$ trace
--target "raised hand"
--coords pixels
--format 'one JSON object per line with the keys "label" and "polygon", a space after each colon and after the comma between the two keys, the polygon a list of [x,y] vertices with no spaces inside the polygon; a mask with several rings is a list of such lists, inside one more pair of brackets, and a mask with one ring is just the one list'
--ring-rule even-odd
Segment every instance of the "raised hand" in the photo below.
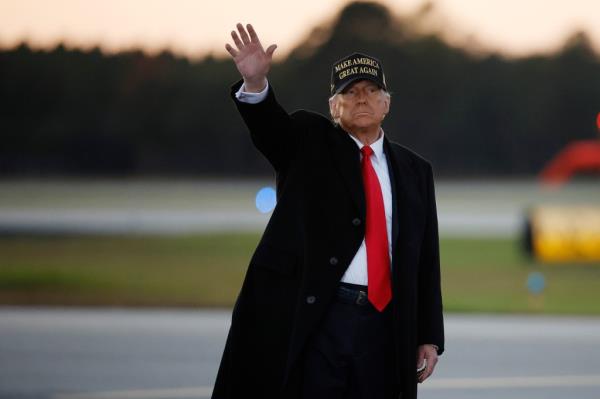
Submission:
{"label": "raised hand", "polygon": [[224,46],[233,58],[237,68],[244,80],[246,90],[252,92],[260,92],[266,85],[266,77],[271,65],[273,53],[278,45],[273,44],[269,46],[265,52],[254,29],[249,23],[246,31],[241,23],[237,23],[237,28],[239,35],[236,31],[232,31],[231,35],[237,50],[228,43]]}

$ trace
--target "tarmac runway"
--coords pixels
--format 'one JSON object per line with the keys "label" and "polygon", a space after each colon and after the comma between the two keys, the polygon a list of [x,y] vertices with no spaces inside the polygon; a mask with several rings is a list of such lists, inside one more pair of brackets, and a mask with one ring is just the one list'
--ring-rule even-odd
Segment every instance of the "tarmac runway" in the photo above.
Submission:
{"label": "tarmac runway", "polygon": [[[229,325],[230,310],[159,310],[34,308],[0,307],[0,399],[156,399],[209,398]],[[419,399],[539,399],[570,398],[587,399],[600,399],[600,318],[531,316],[521,315],[478,315],[450,314],[446,317],[447,352],[440,358],[435,375],[420,386]]]}
{"label": "tarmac runway", "polygon": [[[224,231],[244,231],[259,232],[263,230],[271,214],[258,212],[256,205],[256,194],[262,187],[274,186],[271,180],[179,180],[125,180],[30,180],[0,181],[0,234],[169,234],[202,233]],[[439,226],[441,235],[517,237],[522,233],[527,210],[533,206],[546,204],[561,205],[585,205],[600,206],[600,185],[596,183],[574,182],[562,187],[544,187],[535,180],[507,180],[492,179],[480,181],[437,181],[436,186]]]}

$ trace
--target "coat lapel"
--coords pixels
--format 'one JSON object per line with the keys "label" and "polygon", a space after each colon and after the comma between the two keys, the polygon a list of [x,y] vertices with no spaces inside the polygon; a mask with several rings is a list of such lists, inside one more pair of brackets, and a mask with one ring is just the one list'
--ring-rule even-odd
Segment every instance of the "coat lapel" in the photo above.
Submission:
{"label": "coat lapel", "polygon": [[393,156],[391,147],[388,140],[384,136],[384,147],[391,185],[392,197],[392,257],[396,252],[396,244],[398,240],[399,224],[398,210],[399,195],[400,195],[396,176],[398,173],[395,166],[395,162],[392,161]]}
{"label": "coat lapel", "polygon": [[[387,138],[384,138],[384,145],[392,189],[393,200],[392,229],[392,254],[393,260],[399,256],[399,242],[407,242],[411,220],[409,201],[407,195],[408,191],[414,189],[414,185],[413,170],[408,159],[400,152],[395,151]],[[397,265],[400,263],[393,262]]]}
{"label": "coat lapel", "polygon": [[365,198],[360,165],[360,150],[356,144],[342,128],[336,127],[333,136],[331,153],[336,167],[341,175],[344,182],[349,191],[350,197],[358,210],[361,218],[365,218]]}

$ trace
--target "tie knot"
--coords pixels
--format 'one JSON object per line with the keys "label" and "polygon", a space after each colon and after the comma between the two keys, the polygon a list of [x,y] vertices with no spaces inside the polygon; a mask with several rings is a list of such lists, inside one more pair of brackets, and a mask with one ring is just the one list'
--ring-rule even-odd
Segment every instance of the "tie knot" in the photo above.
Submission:
{"label": "tie knot", "polygon": [[362,147],[361,150],[362,155],[366,157],[370,157],[373,153],[373,151],[371,147],[367,145]]}

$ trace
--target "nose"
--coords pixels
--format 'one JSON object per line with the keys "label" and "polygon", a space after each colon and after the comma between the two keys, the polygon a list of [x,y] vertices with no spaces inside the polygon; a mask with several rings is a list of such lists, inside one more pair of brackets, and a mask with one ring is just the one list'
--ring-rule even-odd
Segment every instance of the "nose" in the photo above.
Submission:
{"label": "nose", "polygon": [[367,95],[366,91],[362,90],[358,90],[357,93],[357,101],[362,103],[366,102]]}

